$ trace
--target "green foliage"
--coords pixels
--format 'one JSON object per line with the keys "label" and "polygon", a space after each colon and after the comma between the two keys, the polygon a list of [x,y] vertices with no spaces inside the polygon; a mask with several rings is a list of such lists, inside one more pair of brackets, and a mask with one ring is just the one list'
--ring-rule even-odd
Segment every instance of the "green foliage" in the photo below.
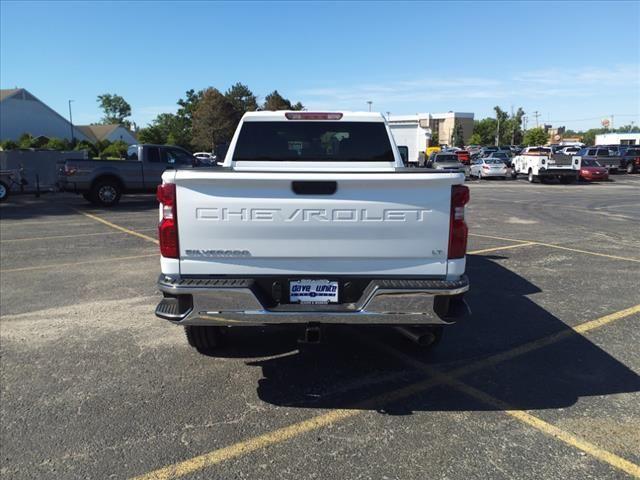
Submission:
{"label": "green foliage", "polygon": [[10,150],[14,150],[19,148],[19,144],[16,142],[12,140],[6,140],[2,142],[1,141],[0,145],[4,151]]}
{"label": "green foliage", "polygon": [[[497,134],[499,134],[499,141],[501,145],[510,144],[520,144],[523,138],[522,121],[525,112],[521,107],[511,116],[497,105],[494,109],[496,113],[496,118],[486,118],[474,121],[473,139],[479,142],[471,141],[472,144],[477,144],[485,146],[495,145],[498,138]],[[499,120],[499,133],[498,131],[498,118]]]}
{"label": "green foliage", "polygon": [[475,134],[472,134],[469,140],[469,144],[472,145],[481,145],[482,143],[482,137],[477,133],[473,133]]}
{"label": "green foliage", "polygon": [[454,132],[452,138],[452,142],[453,146],[461,148],[464,147],[465,142],[464,141],[464,133],[462,125],[459,121],[455,123]]}
{"label": "green foliage", "polygon": [[530,129],[525,132],[523,139],[524,144],[528,146],[537,146],[546,144],[548,140],[548,135],[543,128],[539,127],[537,128]]}
{"label": "green foliage", "polygon": [[87,154],[89,158],[93,158],[98,156],[99,152],[95,145],[93,143],[86,140],[82,140],[77,142],[74,148],[75,151],[87,150]]}
{"label": "green foliage", "polygon": [[246,112],[258,110],[257,98],[247,86],[239,82],[230,87],[225,93],[225,96],[234,108],[236,120],[238,122]]}
{"label": "green foliage", "polygon": [[138,138],[141,143],[166,144],[178,145],[188,149],[191,148],[191,120],[177,114],[164,113],[157,116],[148,127],[141,129],[138,133]]}
{"label": "green foliage", "polygon": [[497,126],[497,121],[493,118],[484,118],[483,120],[474,120],[474,127],[473,134],[480,138],[480,142],[476,142],[480,145],[486,146],[495,144],[495,138]]}
{"label": "green foliage", "polygon": [[72,148],[71,142],[66,139],[50,138],[44,146],[46,149],[62,151],[67,150],[71,150]]}
{"label": "green foliage", "polygon": [[431,141],[430,139],[429,146],[438,146],[439,144],[439,134],[436,130],[435,132],[432,132]]}
{"label": "green foliage", "polygon": [[104,113],[104,116],[101,120],[102,124],[116,124],[125,125],[128,129],[131,124],[128,120],[124,120],[131,115],[131,106],[127,103],[123,97],[115,94],[102,94],[97,97],[97,100]]}
{"label": "green foliage", "polygon": [[19,137],[18,142],[19,148],[28,149],[28,148],[32,148],[32,144],[34,140],[34,138],[31,134],[27,133],[24,133]]}
{"label": "green foliage", "polygon": [[208,88],[204,92],[193,115],[193,132],[192,144],[196,149],[206,151],[212,151],[217,144],[226,143],[230,141],[236,126],[237,113],[229,99],[218,90],[214,88]]}
{"label": "green foliage", "polygon": [[102,150],[100,152],[100,158],[104,159],[107,158],[125,158],[127,153],[128,145],[126,142],[119,140],[112,143]]}
{"label": "green foliage", "polygon": [[287,99],[281,96],[277,90],[275,90],[269,94],[265,97],[265,101],[262,107],[262,110],[272,111],[281,110],[303,110],[304,106],[299,102],[294,105]]}

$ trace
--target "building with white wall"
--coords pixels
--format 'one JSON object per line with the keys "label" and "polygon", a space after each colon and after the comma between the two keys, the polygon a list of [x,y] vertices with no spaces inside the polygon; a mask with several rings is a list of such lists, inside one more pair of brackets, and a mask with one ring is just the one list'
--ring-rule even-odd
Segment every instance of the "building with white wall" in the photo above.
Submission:
{"label": "building with white wall", "polygon": [[640,145],[640,133],[608,133],[606,134],[600,134],[596,135],[595,144],[598,145]]}
{"label": "building with white wall", "polygon": [[[17,141],[24,133],[28,133],[35,137],[42,136],[50,138],[65,138],[71,140],[72,132],[71,123],[25,89],[17,88],[18,89],[0,90],[0,141],[9,140]],[[90,140],[74,126],[72,135],[78,140]]]}
{"label": "building with white wall", "polygon": [[410,115],[390,115],[388,119],[389,123],[399,122],[418,121],[421,128],[430,128],[432,137],[437,135],[439,144],[452,146],[456,123],[462,126],[464,141],[466,145],[473,133],[474,121],[474,114],[467,112],[454,112],[452,111],[444,113],[421,113]]}

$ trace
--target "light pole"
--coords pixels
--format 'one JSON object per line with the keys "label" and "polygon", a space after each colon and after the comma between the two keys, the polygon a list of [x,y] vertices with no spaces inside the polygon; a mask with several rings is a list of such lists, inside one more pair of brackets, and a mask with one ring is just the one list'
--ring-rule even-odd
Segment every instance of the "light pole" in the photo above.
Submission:
{"label": "light pole", "polygon": [[370,101],[365,102],[368,104],[368,108],[369,110],[367,111],[371,112],[372,110],[372,103],[374,102]]}
{"label": "light pole", "polygon": [[69,99],[68,102],[69,114],[70,124],[71,138],[72,144],[75,144],[74,130],[73,125],[72,115],[71,104],[74,100]]}

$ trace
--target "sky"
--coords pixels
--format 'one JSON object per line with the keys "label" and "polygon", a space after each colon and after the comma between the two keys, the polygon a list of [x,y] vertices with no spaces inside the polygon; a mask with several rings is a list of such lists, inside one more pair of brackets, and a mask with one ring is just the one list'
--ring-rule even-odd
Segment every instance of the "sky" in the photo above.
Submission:
{"label": "sky", "polygon": [[176,101],[188,90],[215,87],[223,91],[236,82],[243,82],[261,99],[275,89],[294,102],[300,101],[310,110],[366,110],[370,100],[374,110],[394,114],[457,111],[474,113],[476,119],[494,115],[493,107],[497,105],[506,110],[524,108],[530,127],[535,125],[535,112],[539,112],[538,122],[575,129],[598,128],[602,119],[614,115],[614,127],[640,122],[640,2],[587,1],[555,2],[243,2],[0,2],[0,87],[7,88],[23,87],[67,118],[71,98],[74,124],[98,122],[101,114],[95,97],[109,92],[123,96],[132,106],[132,119],[142,127],[160,113],[177,111]]}

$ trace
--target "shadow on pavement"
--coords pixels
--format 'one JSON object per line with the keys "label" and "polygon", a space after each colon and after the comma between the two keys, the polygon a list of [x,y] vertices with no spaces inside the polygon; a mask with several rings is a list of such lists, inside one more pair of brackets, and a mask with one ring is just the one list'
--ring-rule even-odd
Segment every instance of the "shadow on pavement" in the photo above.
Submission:
{"label": "shadow on pavement", "polygon": [[[500,257],[469,256],[468,271],[473,287],[466,298],[474,314],[463,323],[447,328],[442,343],[431,353],[425,352],[389,327],[379,326],[354,327],[338,326],[328,328],[326,341],[318,345],[297,345],[297,331],[285,328],[263,330],[244,327],[230,333],[230,348],[220,356],[251,357],[278,355],[279,357],[249,361],[248,365],[261,367],[263,375],[257,388],[259,397],[264,401],[276,405],[309,408],[349,408],[378,394],[406,386],[429,377],[424,373],[360,340],[361,336],[372,338],[443,371],[459,368],[533,340],[568,329],[567,325],[526,297],[540,291],[535,285],[496,262]],[[466,382],[518,407],[525,409],[561,408],[573,405],[580,397],[640,391],[640,376],[583,336],[572,333],[562,341],[462,378]],[[460,411],[494,409],[449,390],[433,389],[381,409],[388,413],[406,413],[425,410]]]}
{"label": "shadow on pavement", "polygon": [[60,220],[64,217],[78,217],[76,209],[97,215],[113,213],[127,213],[148,212],[151,216],[155,215],[158,204],[154,194],[125,195],[119,204],[113,207],[105,208],[94,205],[83,199],[82,196],[69,193],[44,193],[38,198],[31,194],[19,195],[13,195],[5,202],[1,204],[0,213],[0,219],[5,220],[37,219],[47,217]]}

